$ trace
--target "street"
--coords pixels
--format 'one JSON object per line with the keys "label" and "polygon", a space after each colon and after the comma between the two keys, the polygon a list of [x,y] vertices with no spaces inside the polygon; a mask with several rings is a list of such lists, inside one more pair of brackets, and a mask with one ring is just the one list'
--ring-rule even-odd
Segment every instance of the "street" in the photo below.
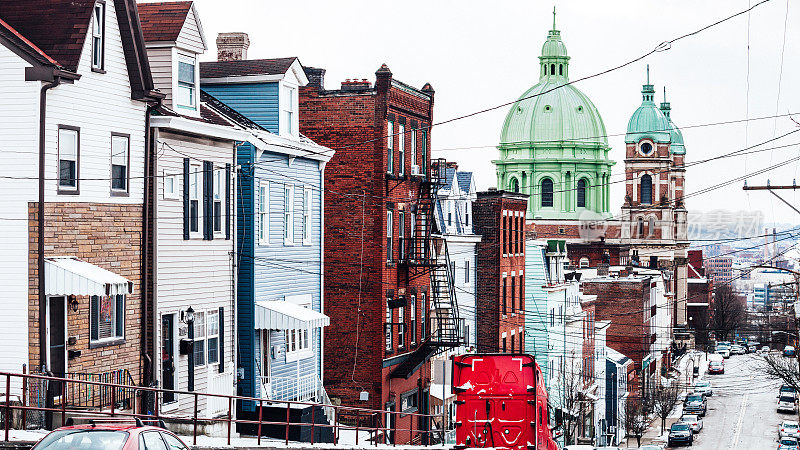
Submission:
{"label": "street", "polygon": [[713,396],[709,398],[707,414],[704,418],[704,429],[695,435],[693,448],[708,450],[744,450],[777,448],[777,426],[780,421],[786,419],[797,419],[790,414],[780,414],[776,412],[776,398],[780,383],[769,379],[760,373],[758,355],[737,355],[725,360],[725,375],[708,375],[704,377],[711,382],[713,387]]}

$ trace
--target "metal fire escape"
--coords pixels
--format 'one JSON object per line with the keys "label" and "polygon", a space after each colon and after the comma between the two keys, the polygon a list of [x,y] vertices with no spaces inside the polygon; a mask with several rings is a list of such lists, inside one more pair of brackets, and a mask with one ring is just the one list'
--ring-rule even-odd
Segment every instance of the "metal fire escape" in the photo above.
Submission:
{"label": "metal fire escape", "polygon": [[434,158],[431,162],[430,176],[421,182],[416,203],[416,220],[412,226],[411,235],[402,245],[400,264],[406,268],[409,279],[429,274],[430,280],[430,327],[426,327],[427,335],[422,337],[420,345],[412,352],[391,373],[392,378],[408,378],[432,356],[449,348],[454,348],[464,344],[464,320],[459,316],[454,285],[454,275],[450,269],[451,265],[446,241],[437,233],[435,217],[438,191],[445,185],[446,173],[446,160]]}

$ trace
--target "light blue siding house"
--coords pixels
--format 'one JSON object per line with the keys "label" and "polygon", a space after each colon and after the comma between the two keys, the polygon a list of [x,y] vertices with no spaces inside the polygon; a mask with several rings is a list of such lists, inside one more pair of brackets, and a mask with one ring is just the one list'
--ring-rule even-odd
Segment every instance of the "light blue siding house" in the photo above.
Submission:
{"label": "light blue siding house", "polygon": [[[318,145],[298,133],[298,89],[308,82],[297,58],[266,60],[237,60],[201,63],[201,89],[265,129],[257,136],[268,145],[264,151],[246,143],[238,148],[237,267],[238,391],[240,395],[267,399],[321,402],[326,399],[322,381],[324,327],[330,322],[323,313],[323,178],[325,165],[334,152]],[[253,411],[255,403],[244,402],[242,411]]]}

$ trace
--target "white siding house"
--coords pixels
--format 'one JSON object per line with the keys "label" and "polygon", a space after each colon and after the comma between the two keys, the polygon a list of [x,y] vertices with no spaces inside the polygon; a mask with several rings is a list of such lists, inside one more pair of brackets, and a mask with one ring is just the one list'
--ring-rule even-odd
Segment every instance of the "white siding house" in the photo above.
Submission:
{"label": "white siding house", "polygon": [[[10,2],[0,3],[0,188],[4,211],[0,226],[4,256],[0,264],[0,280],[6,293],[0,325],[0,369],[19,373],[26,364],[31,372],[47,370],[57,374],[125,371],[125,382],[141,382],[141,215],[143,200],[143,164],[145,152],[145,114],[148,102],[158,100],[145,60],[136,57],[136,49],[143,44],[138,26],[120,18],[136,16],[135,5],[119,0],[96,3],[53,0],[41,9],[22,10]],[[43,135],[44,239],[44,272],[39,271],[38,218],[40,131]],[[86,276],[72,271],[80,265],[101,276],[102,293],[89,289]],[[40,25],[45,14],[65,27],[47,28]],[[43,276],[45,302],[39,303],[39,275]],[[134,237],[124,249],[113,243]],[[118,305],[101,317],[99,309]],[[79,46],[63,46],[71,38]],[[68,276],[79,283],[63,283]]]}

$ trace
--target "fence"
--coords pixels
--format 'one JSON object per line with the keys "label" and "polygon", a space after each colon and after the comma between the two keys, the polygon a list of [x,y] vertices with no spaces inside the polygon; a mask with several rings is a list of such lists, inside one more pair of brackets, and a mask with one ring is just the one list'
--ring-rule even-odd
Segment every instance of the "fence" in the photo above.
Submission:
{"label": "fence", "polygon": [[[227,431],[227,444],[230,445],[233,424],[248,424],[257,426],[257,439],[260,446],[263,426],[281,426],[285,428],[285,443],[289,442],[290,427],[299,427],[310,430],[311,444],[314,444],[315,428],[328,428],[333,430],[334,445],[338,444],[340,433],[344,431],[355,431],[355,445],[359,444],[359,432],[369,432],[372,444],[394,444],[399,433],[408,433],[409,442],[428,445],[439,439],[445,439],[440,430],[431,429],[435,415],[322,404],[326,417],[331,410],[333,418],[332,423],[316,423],[315,415],[320,403],[277,400],[219,394],[179,391],[90,380],[56,377],[34,374],[0,372],[0,382],[4,381],[5,404],[0,403],[3,414],[4,441],[9,441],[12,414],[16,411],[22,411],[21,429],[27,429],[26,416],[31,413],[60,415],[61,423],[65,423],[68,414],[91,415],[101,417],[139,418],[144,421],[175,420],[183,421],[185,417],[160,413],[158,397],[169,392],[192,397],[194,405],[191,421],[193,445],[197,444],[198,426],[200,422],[225,424]],[[20,404],[10,401],[12,381],[20,380],[23,386],[40,386],[36,396],[43,396],[45,391],[60,391],[60,399],[68,399],[67,392],[109,392],[108,410],[103,407],[89,408],[62,401],[49,405],[45,402],[28,400],[31,395],[23,395]],[[239,419],[234,416],[236,402],[253,401],[258,407],[258,420]],[[206,398],[206,403],[226,404],[225,414],[220,417],[202,417],[198,407],[200,398]],[[261,413],[264,406],[275,407],[285,405],[286,415],[284,421],[264,421]],[[155,412],[146,415],[136,400],[146,393],[155,397]],[[311,415],[310,422],[291,421],[291,408],[310,407]],[[397,426],[387,427],[383,423],[398,424],[401,417],[410,417],[408,429]],[[131,399],[128,409],[119,410],[121,400],[118,395]]]}

